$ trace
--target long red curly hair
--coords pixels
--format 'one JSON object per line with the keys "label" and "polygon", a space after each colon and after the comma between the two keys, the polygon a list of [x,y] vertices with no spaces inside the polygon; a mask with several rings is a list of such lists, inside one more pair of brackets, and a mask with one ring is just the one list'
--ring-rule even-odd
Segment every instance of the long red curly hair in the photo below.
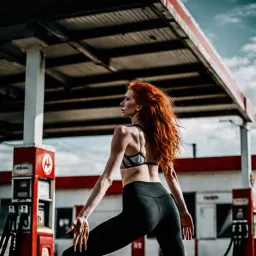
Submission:
{"label": "long red curly hair", "polygon": [[181,138],[179,131],[179,127],[176,116],[173,110],[173,100],[164,92],[151,84],[142,82],[136,80],[131,82],[130,82],[127,89],[133,91],[136,104],[143,106],[139,114],[139,119],[142,123],[144,125],[147,141],[151,146],[152,153],[156,161],[160,166],[164,174],[171,174],[172,170],[172,165],[174,161],[175,156],[180,152],[180,148]]}

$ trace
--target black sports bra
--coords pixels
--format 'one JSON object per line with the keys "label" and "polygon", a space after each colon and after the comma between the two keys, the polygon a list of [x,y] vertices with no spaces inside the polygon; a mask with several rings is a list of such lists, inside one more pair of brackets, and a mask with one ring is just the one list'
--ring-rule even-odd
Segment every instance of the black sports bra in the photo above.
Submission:
{"label": "black sports bra", "polygon": [[[124,155],[120,168],[122,169],[127,168],[129,168],[142,165],[159,165],[153,162],[146,162],[145,156],[140,152],[141,148],[137,154],[130,156]],[[140,128],[143,132],[144,131],[142,127],[140,125],[136,124],[130,126],[135,126]],[[140,146],[140,143],[139,144]]]}

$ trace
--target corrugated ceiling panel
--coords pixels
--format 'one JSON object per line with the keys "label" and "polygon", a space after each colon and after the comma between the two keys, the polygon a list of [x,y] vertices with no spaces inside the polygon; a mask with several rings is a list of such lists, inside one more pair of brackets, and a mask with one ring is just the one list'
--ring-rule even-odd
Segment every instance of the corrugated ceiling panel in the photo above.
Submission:
{"label": "corrugated ceiling panel", "polygon": [[0,41],[4,41],[9,39],[10,38],[19,38],[24,37],[26,28],[26,26],[24,23],[23,25],[0,28]]}
{"label": "corrugated ceiling panel", "polygon": [[137,45],[149,43],[162,42],[170,40],[174,40],[177,39],[177,38],[173,32],[168,28],[163,28],[159,29],[154,29],[142,32],[128,33],[124,35],[120,34],[120,35],[101,37],[103,38],[95,38],[86,40],[84,41],[93,47],[100,49],[108,49],[112,48]]}
{"label": "corrugated ceiling panel", "polygon": [[25,70],[24,66],[17,64],[19,63],[14,62],[10,62],[6,60],[2,59],[0,59],[0,76],[6,76],[15,74],[19,74],[25,72]]}
{"label": "corrugated ceiling panel", "polygon": [[78,54],[78,51],[74,49],[74,48],[67,44],[58,44],[56,45],[52,45],[45,49],[46,57],[48,58],[52,58],[65,56],[69,56],[74,54]]}
{"label": "corrugated ceiling panel", "polygon": [[112,58],[111,65],[112,65],[117,68],[122,69],[137,69],[146,68],[177,65],[193,63],[197,63],[198,61],[197,60],[192,53],[188,50],[177,50],[173,51],[169,51],[154,53],[146,54],[131,56],[124,57]]}
{"label": "corrugated ceiling panel", "polygon": [[104,74],[109,73],[109,71],[103,67],[95,64],[91,62],[85,62],[87,63],[83,63],[71,65],[67,65],[52,69],[62,73],[69,76],[76,77],[90,75]]}
{"label": "corrugated ceiling panel", "polygon": [[107,26],[126,24],[157,18],[156,14],[148,7],[144,8],[139,8],[128,10],[124,10],[104,13],[91,15],[80,17],[61,20],[57,21],[62,25],[65,26],[67,29],[72,30],[76,30],[76,31],[80,30],[97,28],[102,27],[109,27]]}

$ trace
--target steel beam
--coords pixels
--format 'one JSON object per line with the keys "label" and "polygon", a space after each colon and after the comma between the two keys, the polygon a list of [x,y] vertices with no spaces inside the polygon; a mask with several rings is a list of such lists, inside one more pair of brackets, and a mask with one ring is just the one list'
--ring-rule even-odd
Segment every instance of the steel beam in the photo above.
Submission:
{"label": "steel beam", "polygon": [[132,80],[138,78],[149,78],[154,76],[158,76],[175,74],[179,74],[193,72],[199,72],[203,70],[203,68],[201,64],[197,63],[196,63],[191,64],[177,65],[161,67],[154,68],[150,68],[135,70],[129,70],[121,71],[114,73],[110,74],[98,75],[87,76],[76,78],[72,80],[72,85],[73,87],[78,86],[95,83],[103,83],[120,80]]}
{"label": "steel beam", "polygon": [[111,36],[120,35],[118,34],[124,35],[129,33],[145,31],[149,30],[162,28],[167,27],[167,23],[166,25],[162,20],[157,18],[158,19],[153,19],[144,21],[136,22],[128,24],[116,25],[106,27],[103,29],[102,27],[100,28],[89,29],[81,31],[71,32],[71,35],[74,40],[78,41],[96,38]]}
{"label": "steel beam", "polygon": [[74,35],[63,26],[56,22],[53,21],[49,22],[40,24],[46,29],[53,35],[57,37],[61,42],[65,42],[75,49],[83,55],[87,57],[85,58],[88,59],[88,58],[96,64],[104,67],[108,70],[112,72],[116,72],[116,69],[109,64],[110,62],[109,58],[108,58],[104,56],[103,57],[98,54],[97,51],[87,44],[85,42],[81,43],[79,41]]}

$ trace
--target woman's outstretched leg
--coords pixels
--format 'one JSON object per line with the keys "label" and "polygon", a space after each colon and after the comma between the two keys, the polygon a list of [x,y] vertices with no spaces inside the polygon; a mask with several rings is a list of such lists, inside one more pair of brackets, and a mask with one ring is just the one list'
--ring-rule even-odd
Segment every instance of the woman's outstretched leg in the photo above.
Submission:
{"label": "woman's outstretched leg", "polygon": [[[133,241],[145,235],[149,232],[147,225],[142,225],[136,221],[132,222],[125,218],[124,217],[123,212],[115,217],[99,225],[92,230],[89,234],[87,245],[87,250],[82,252],[83,253],[78,252],[74,252],[73,246],[64,251],[63,256],[99,256],[107,254],[113,252],[122,248],[129,244]],[[76,250],[78,251],[79,246]]]}
{"label": "woman's outstretched leg", "polygon": [[[89,255],[93,255],[97,256],[106,254],[119,249],[125,246],[130,243],[132,238],[129,226],[124,219],[123,215],[122,213],[101,224],[96,227],[91,231],[90,230],[89,236],[87,242],[87,250],[82,252],[82,255],[80,252],[74,252],[73,246],[67,249],[63,254],[63,256],[80,255],[86,256]],[[77,245],[77,251],[79,247]]]}

